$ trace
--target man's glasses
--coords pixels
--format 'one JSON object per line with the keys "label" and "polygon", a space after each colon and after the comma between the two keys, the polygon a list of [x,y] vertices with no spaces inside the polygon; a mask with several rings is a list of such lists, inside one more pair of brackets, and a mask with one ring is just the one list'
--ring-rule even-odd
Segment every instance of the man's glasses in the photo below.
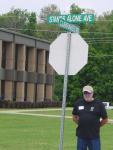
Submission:
{"label": "man's glasses", "polygon": [[93,93],[87,92],[89,91],[84,91],[83,94],[86,95],[91,95]]}

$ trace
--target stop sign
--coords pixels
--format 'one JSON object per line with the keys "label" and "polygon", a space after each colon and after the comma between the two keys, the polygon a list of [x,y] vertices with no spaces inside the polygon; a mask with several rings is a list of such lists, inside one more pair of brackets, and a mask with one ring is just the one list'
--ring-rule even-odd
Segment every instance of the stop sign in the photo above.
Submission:
{"label": "stop sign", "polygon": [[[80,35],[76,33],[72,33],[71,35],[70,50],[69,68],[68,75],[73,75],[77,74],[80,69],[85,65],[87,64],[88,58],[88,45]],[[65,74],[66,55],[67,47],[67,42],[68,38],[67,33],[63,33],[53,41],[50,46],[49,61],[49,62],[54,69],[55,69],[58,74],[63,75]]]}

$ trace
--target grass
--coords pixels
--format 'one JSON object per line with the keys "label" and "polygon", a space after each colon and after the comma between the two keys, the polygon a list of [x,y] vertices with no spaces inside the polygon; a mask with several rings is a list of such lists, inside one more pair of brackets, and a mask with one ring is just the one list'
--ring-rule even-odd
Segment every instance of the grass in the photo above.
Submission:
{"label": "grass", "polygon": [[59,124],[58,120],[53,119],[49,118],[44,118],[31,116],[15,115],[0,115],[0,137],[0,150],[21,150],[50,150],[57,149],[58,139],[58,134],[57,129],[59,128]]}
{"label": "grass", "polygon": [[[0,150],[58,150],[59,141],[60,123],[60,118],[51,118],[47,117],[31,116],[24,115],[8,114],[0,114]],[[72,119],[66,119],[65,122],[64,138],[64,142],[63,147],[64,145],[64,150],[75,150],[75,130],[76,126],[72,121]],[[102,150],[112,150],[113,148],[112,140],[113,132],[113,124],[107,124],[107,125],[101,128],[101,136],[102,146]],[[58,111],[43,111],[45,112],[39,111],[41,112],[36,111],[31,113],[52,114],[58,115],[61,113]],[[65,115],[70,115],[71,117],[71,110],[67,110]],[[109,115],[112,116],[113,111],[109,111]]]}
{"label": "grass", "polygon": [[113,110],[107,110],[108,116],[109,119],[113,119]]}

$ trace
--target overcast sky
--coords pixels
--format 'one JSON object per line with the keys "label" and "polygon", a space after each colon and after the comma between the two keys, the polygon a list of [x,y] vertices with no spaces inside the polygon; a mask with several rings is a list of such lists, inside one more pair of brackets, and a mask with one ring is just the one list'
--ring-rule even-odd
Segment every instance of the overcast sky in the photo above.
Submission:
{"label": "overcast sky", "polygon": [[113,0],[0,0],[0,14],[2,14],[8,12],[13,5],[16,8],[27,9],[29,11],[33,11],[37,13],[38,15],[39,13],[41,8],[42,8],[49,5],[50,4],[56,4],[63,14],[65,12],[67,13],[69,10],[70,5],[74,3],[80,7],[81,8],[87,8],[94,9],[97,13],[98,14],[102,14],[104,12],[113,10]]}

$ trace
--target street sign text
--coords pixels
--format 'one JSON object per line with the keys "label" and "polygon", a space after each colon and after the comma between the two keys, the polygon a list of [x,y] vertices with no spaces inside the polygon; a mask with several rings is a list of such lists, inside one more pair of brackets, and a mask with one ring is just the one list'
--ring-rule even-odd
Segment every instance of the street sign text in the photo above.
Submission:
{"label": "street sign text", "polygon": [[65,20],[60,19],[60,21],[59,26],[71,32],[78,33],[79,33],[79,27],[78,27],[74,25],[64,21]]}
{"label": "street sign text", "polygon": [[59,24],[60,23],[60,19],[61,19],[69,23],[74,23],[76,24],[79,23],[77,24],[82,23],[88,23],[86,22],[91,23],[95,22],[94,21],[94,14],[70,14],[66,15],[55,15],[57,16],[53,15],[54,16],[50,15],[52,16],[48,16],[48,23],[51,24]]}

